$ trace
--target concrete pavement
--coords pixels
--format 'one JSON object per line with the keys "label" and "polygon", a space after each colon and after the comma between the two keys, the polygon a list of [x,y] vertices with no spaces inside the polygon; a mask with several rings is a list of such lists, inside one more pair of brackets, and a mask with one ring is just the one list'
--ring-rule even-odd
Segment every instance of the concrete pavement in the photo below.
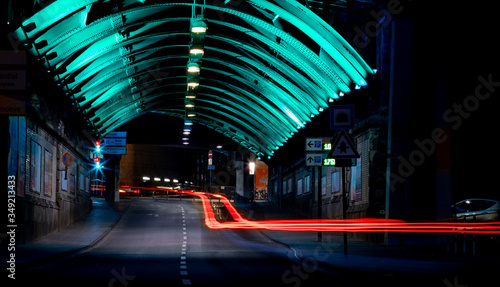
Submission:
{"label": "concrete pavement", "polygon": [[[487,282],[495,276],[497,271],[500,267],[500,259],[497,253],[493,252],[489,253],[485,252],[478,255],[445,253],[446,245],[408,245],[390,246],[379,243],[362,240],[348,236],[348,256],[344,257],[344,246],[343,233],[337,232],[322,233],[322,242],[318,242],[318,232],[259,230],[263,235],[290,248],[290,253],[299,264],[306,263],[316,269],[341,270],[348,272],[369,272],[375,274],[382,274],[386,276],[433,276],[445,286],[448,279],[452,287],[456,285],[454,281],[460,279],[460,286],[483,286],[481,282]],[[246,217],[263,220],[282,219],[301,219],[300,215],[295,215],[289,211],[277,209],[267,203],[258,203],[257,207],[248,205],[238,206],[237,209]],[[414,235],[419,238],[427,236],[435,236],[434,234]],[[483,239],[489,235],[482,235]],[[461,284],[465,281],[469,284]]]}

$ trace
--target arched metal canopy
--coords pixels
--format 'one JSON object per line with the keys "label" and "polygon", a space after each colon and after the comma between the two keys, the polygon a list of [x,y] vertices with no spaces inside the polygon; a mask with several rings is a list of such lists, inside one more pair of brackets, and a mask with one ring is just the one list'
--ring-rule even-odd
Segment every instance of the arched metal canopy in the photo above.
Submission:
{"label": "arched metal canopy", "polygon": [[76,101],[95,129],[96,134],[103,136],[127,122],[146,113],[159,113],[185,118],[186,68],[190,38],[189,30],[193,6],[197,9],[204,7],[204,19],[208,27],[204,42],[205,53],[203,57],[196,103],[196,117],[191,120],[226,135],[259,155],[271,155],[293,135],[332,101],[357,86],[364,86],[372,71],[354,49],[331,27],[312,12],[296,1],[286,0],[209,1],[205,5],[196,1],[92,0],[81,1],[57,0],[48,5],[29,18],[11,35],[16,41],[25,43],[31,54],[41,59],[58,84]]}

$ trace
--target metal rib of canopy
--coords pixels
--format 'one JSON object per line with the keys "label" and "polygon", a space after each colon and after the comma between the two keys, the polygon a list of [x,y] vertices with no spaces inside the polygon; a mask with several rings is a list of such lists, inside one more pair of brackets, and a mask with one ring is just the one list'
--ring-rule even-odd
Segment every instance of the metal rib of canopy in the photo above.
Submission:
{"label": "metal rib of canopy", "polygon": [[[277,0],[273,1],[250,0],[246,1],[217,1],[204,5],[204,16],[208,29],[204,42],[205,53],[203,57],[196,108],[197,116],[193,121],[211,128],[231,138],[259,155],[270,155],[331,102],[357,86],[364,86],[372,71],[360,56],[334,29],[297,1]],[[11,35],[16,41],[25,43],[30,53],[41,60],[57,82],[78,105],[93,127],[97,136],[103,136],[131,120],[146,113],[159,113],[185,118],[184,99],[186,88],[186,67],[190,37],[189,29],[193,5],[199,9],[202,5],[192,1],[90,0],[82,1],[58,0],[51,3],[27,19]]]}

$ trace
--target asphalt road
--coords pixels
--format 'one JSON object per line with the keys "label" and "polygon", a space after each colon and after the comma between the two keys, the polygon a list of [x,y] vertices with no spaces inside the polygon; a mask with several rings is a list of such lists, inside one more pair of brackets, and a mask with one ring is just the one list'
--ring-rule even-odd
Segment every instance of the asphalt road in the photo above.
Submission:
{"label": "asphalt road", "polygon": [[210,230],[203,222],[204,216],[201,203],[188,199],[178,200],[166,200],[136,199],[131,201],[129,209],[116,226],[98,246],[86,252],[54,262],[20,273],[16,283],[29,282],[54,286],[190,286],[226,286],[249,285],[265,283],[280,286],[284,284],[282,275],[293,266],[294,262],[289,259],[291,252],[287,247],[272,241],[257,231]]}
{"label": "asphalt road", "polygon": [[[385,286],[448,286],[442,277],[424,276],[397,276],[374,273],[369,268],[364,272],[354,272],[347,269],[326,267],[314,261],[296,259],[292,250],[285,245],[272,240],[256,230],[212,230],[206,227],[201,203],[190,199],[176,200],[154,200],[150,199],[129,199],[130,207],[119,222],[100,244],[89,250],[19,273],[15,283],[25,286],[35,284],[45,286],[191,286],[257,286],[261,285],[298,287],[307,286],[371,286],[377,283]],[[450,278],[450,286],[461,286]]]}

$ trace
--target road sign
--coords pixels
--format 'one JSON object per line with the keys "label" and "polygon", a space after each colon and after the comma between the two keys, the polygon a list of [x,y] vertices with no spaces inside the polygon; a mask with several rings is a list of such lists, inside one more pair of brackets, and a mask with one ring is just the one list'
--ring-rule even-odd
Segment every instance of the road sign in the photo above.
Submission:
{"label": "road sign", "polygon": [[113,131],[115,132],[111,132],[106,135],[107,138],[126,138],[126,136],[127,132],[125,131]]}
{"label": "road sign", "polygon": [[335,105],[330,107],[330,127],[332,130],[349,129],[354,128],[354,105]]}
{"label": "road sign", "polygon": [[321,151],[322,149],[322,138],[306,138],[306,151]]}
{"label": "road sign", "polygon": [[64,153],[62,157],[63,164],[66,166],[70,167],[72,164],[74,160],[72,155],[69,153]]}
{"label": "road sign", "polygon": [[307,151],[329,151],[331,148],[331,138],[306,138],[305,144],[306,150]]}
{"label": "road sign", "polygon": [[360,156],[355,147],[349,135],[343,129],[341,132],[332,143],[332,148],[327,157],[328,158],[342,159],[359,158]]}
{"label": "road sign", "polygon": [[208,154],[208,158],[211,159],[212,159],[213,152],[211,151],[213,150],[209,150]]}
{"label": "road sign", "polygon": [[335,166],[335,159],[331,158],[327,158],[327,154],[323,153],[307,153],[306,156],[306,166]]}
{"label": "road sign", "polygon": [[102,139],[101,144],[104,146],[126,146],[126,138],[112,138],[106,137]]}
{"label": "road sign", "polygon": [[324,154],[318,153],[307,153],[306,156],[306,166],[321,166],[322,164],[322,155]]}
{"label": "road sign", "polygon": [[215,165],[208,165],[207,168],[207,170],[215,170]]}
{"label": "road sign", "polygon": [[121,155],[125,155],[126,153],[126,147],[120,147],[106,146],[101,149],[101,153],[104,154]]}

